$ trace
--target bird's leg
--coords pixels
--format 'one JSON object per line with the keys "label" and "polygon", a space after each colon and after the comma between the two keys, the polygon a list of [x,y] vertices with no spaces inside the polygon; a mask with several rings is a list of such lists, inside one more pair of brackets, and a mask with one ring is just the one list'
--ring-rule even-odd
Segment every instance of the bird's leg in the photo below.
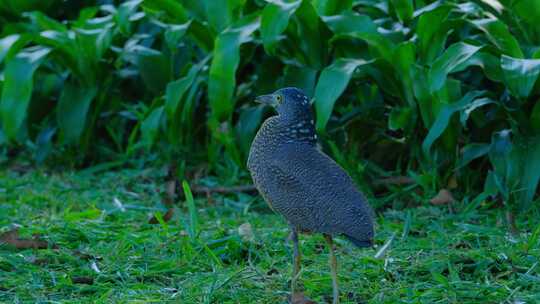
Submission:
{"label": "bird's leg", "polygon": [[331,270],[332,281],[333,289],[333,304],[339,304],[339,291],[338,287],[337,268],[337,260],[334,251],[332,236],[324,233],[324,237],[326,241],[329,248],[329,262]]}
{"label": "bird's leg", "polygon": [[294,295],[297,285],[297,280],[300,274],[301,260],[301,254],[299,250],[298,237],[298,233],[296,229],[297,228],[291,227],[291,233],[290,238],[293,243],[293,270],[291,284],[291,296],[295,296]]}

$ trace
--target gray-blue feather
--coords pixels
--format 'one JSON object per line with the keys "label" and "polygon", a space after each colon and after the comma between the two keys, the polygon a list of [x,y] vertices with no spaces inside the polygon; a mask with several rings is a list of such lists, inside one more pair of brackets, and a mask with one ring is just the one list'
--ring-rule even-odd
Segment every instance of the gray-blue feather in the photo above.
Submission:
{"label": "gray-blue feather", "polygon": [[373,224],[373,212],[362,193],[358,191],[350,176],[334,161],[318,149],[312,113],[307,98],[298,88],[285,88],[274,93],[282,97],[282,101],[275,105],[278,115],[271,117],[264,122],[253,141],[248,160],[248,167],[257,188],[269,205],[277,212],[283,215],[290,224],[300,231],[318,232],[334,235],[342,234],[349,238],[355,245],[362,247],[371,246],[374,233]]}

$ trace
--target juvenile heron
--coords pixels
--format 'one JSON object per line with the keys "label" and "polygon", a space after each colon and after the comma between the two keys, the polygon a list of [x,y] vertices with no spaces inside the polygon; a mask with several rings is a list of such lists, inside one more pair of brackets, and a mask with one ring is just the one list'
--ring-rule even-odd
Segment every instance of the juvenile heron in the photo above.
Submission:
{"label": "juvenile heron", "polygon": [[329,249],[329,262],[331,271],[333,290],[333,304],[339,303],[339,295],[337,275],[337,263],[333,246],[333,236],[343,235],[358,247],[371,247],[374,233],[373,224],[373,212],[362,193],[358,190],[349,175],[333,160],[317,148],[317,138],[309,98],[298,88],[283,88],[271,94],[257,97],[255,101],[273,106],[278,113],[264,122],[253,141],[248,158],[248,167],[255,185],[264,199],[273,210],[285,217],[291,229],[291,239],[293,243],[293,271],[291,283],[292,295],[294,295],[301,265],[301,256],[298,243],[298,232],[317,232],[323,234]]}

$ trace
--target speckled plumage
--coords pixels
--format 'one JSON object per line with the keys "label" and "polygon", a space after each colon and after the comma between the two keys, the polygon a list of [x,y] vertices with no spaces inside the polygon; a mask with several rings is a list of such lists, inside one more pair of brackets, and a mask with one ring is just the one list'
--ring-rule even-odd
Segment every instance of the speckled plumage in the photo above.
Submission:
{"label": "speckled plumage", "polygon": [[283,103],[276,107],[278,114],[267,119],[258,132],[252,144],[248,160],[248,167],[257,188],[267,203],[277,212],[284,216],[291,226],[302,232],[317,232],[332,235],[344,235],[359,247],[371,246],[373,237],[373,213],[362,193],[357,190],[351,178],[339,165],[317,148],[317,141],[311,108],[307,98],[299,89],[287,88],[277,91],[284,99]]}

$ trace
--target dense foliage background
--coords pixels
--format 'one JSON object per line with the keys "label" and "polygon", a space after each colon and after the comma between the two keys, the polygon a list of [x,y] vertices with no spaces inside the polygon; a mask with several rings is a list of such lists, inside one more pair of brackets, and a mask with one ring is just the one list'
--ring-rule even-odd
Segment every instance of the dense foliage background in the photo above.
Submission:
{"label": "dense foliage background", "polygon": [[[215,0],[53,1],[30,1],[8,0],[0,2],[0,142],[6,159],[29,151],[37,164],[46,161],[80,167],[105,162],[111,167],[142,159],[168,163],[181,177],[203,164],[207,173],[238,178],[245,177],[245,160],[250,141],[268,110],[252,103],[253,97],[286,86],[299,86],[313,97],[317,128],[325,150],[332,154],[363,186],[372,185],[371,179],[393,176],[408,176],[414,184],[398,192],[420,202],[445,188],[476,204],[491,196],[499,198],[508,209],[527,210],[532,205],[540,176],[540,81],[540,0],[445,1],[301,0],[291,1]],[[409,204],[392,196],[382,204]]]}

